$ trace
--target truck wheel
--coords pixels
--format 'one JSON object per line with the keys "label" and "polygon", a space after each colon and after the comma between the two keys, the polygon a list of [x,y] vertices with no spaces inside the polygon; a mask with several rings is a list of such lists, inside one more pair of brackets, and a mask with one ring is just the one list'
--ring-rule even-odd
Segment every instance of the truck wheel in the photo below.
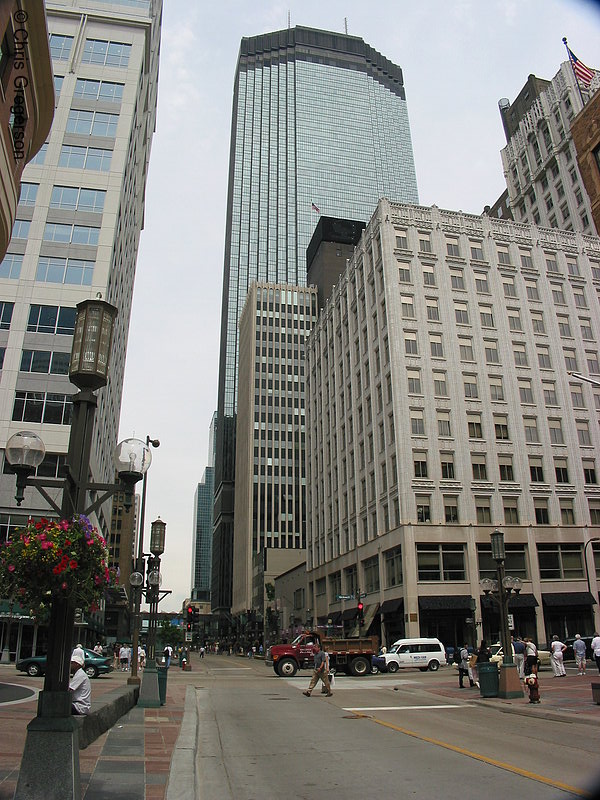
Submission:
{"label": "truck wheel", "polygon": [[430,661],[428,665],[428,669],[431,671],[436,671],[439,669],[440,665],[439,661],[438,661],[434,659]]}
{"label": "truck wheel", "polygon": [[399,668],[397,663],[393,661],[389,661],[391,662],[387,665],[388,667],[388,672],[391,673],[395,673],[397,672]]}
{"label": "truck wheel", "polygon": [[294,677],[298,669],[297,663],[291,658],[284,658],[279,662],[278,669],[278,674],[282,677]]}
{"label": "truck wheel", "polygon": [[354,676],[363,676],[370,673],[370,665],[365,657],[359,656],[352,661],[350,667],[351,674]]}
{"label": "truck wheel", "polygon": [[371,674],[377,674],[379,673],[379,669],[377,666],[373,665],[371,667]]}

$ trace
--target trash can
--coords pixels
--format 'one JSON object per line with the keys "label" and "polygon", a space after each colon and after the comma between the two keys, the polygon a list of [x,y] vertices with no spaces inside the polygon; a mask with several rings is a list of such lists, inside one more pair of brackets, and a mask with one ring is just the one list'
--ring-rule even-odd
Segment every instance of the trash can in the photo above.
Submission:
{"label": "trash can", "polygon": [[480,686],[480,697],[497,697],[499,693],[499,686],[498,665],[493,662],[485,662],[477,664],[478,678]]}
{"label": "trash can", "polygon": [[166,703],[167,680],[168,672],[168,668],[165,666],[158,666],[157,665],[159,698],[161,707]]}

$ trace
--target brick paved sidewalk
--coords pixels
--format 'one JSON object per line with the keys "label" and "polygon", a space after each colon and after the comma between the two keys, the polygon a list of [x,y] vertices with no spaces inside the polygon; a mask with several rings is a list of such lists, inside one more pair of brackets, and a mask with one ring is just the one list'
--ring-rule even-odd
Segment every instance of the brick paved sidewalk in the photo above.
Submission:
{"label": "brick paved sidewalk", "polygon": [[[79,754],[83,800],[164,800],[172,755],[180,730],[183,717],[186,688],[197,680],[200,660],[195,656],[192,662],[193,670],[185,673],[177,667],[171,667],[168,676],[166,705],[155,709],[135,708],[117,722],[115,726]],[[0,738],[0,800],[12,800],[17,783],[20,762],[25,742],[27,724],[37,713],[37,695],[29,701],[0,706],[0,728],[3,734]],[[32,678],[15,670],[14,665],[0,665],[0,684],[10,683],[41,691],[43,678]],[[130,674],[117,672],[92,680],[92,698],[96,699],[119,684],[125,683]]]}
{"label": "brick paved sidewalk", "polygon": [[529,714],[536,717],[562,719],[570,721],[596,725],[600,724],[600,705],[595,704],[592,699],[591,682],[600,682],[600,677],[594,664],[594,669],[589,668],[586,675],[582,677],[578,676],[576,670],[567,665],[567,676],[562,678],[554,678],[551,671],[543,670],[538,674],[541,703],[537,705],[530,704],[527,689],[523,698],[505,700],[498,698],[481,698],[478,688],[458,689],[458,673],[454,669],[452,675],[448,670],[448,680],[436,685],[428,686],[427,691],[442,696],[472,701],[476,700],[486,705],[495,706],[506,712]]}

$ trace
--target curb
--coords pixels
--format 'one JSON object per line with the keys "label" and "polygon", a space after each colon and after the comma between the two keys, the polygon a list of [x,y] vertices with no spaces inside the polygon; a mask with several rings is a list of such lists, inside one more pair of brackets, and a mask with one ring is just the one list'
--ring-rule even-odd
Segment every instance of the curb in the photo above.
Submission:
{"label": "curb", "polygon": [[198,721],[196,692],[195,687],[188,685],[186,690],[185,701],[185,708],[180,731],[172,756],[166,793],[166,800],[196,800],[201,796],[197,788],[195,763],[196,765]]}

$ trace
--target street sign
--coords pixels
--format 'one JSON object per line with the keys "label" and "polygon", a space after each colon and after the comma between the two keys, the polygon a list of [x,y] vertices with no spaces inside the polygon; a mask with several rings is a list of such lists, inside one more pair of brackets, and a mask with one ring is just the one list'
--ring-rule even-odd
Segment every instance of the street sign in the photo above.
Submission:
{"label": "street sign", "polygon": [[508,620],[508,624],[509,630],[514,630],[515,627],[514,622],[514,615],[509,613],[507,616]]}
{"label": "street sign", "polygon": [[337,600],[350,600],[354,599],[354,595],[337,595]]}

